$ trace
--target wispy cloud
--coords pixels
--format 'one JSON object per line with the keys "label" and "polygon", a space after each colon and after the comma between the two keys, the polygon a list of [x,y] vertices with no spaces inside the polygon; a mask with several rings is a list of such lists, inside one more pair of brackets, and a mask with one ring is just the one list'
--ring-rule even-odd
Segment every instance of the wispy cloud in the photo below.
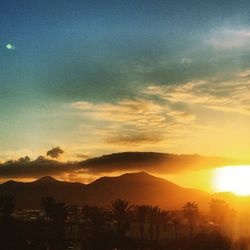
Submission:
{"label": "wispy cloud", "polygon": [[205,107],[203,108],[218,110],[226,112],[230,112],[243,114],[250,115],[250,87],[249,70],[247,70],[239,73],[238,77],[232,80],[219,82],[220,81],[196,81],[188,82],[184,84],[176,86],[166,86],[168,87],[152,86],[148,87],[145,92],[152,95],[157,96],[172,103],[182,103],[194,106]]}
{"label": "wispy cloud", "polygon": [[[151,100],[143,93],[139,93],[140,97],[133,99],[125,99],[115,103],[102,103],[96,104],[84,102],[76,102],[71,104],[72,108],[80,110],[82,116],[96,121],[97,126],[96,130],[99,135],[102,133],[103,140],[107,143],[126,145],[131,144],[135,145],[148,144],[156,144],[168,140],[169,136],[177,135],[176,130],[180,130],[185,131],[185,127],[187,127],[195,121],[195,116],[185,111],[171,108],[166,102]],[[104,127],[102,122],[106,122]],[[99,123],[103,126],[98,126]]]}
{"label": "wispy cloud", "polygon": [[[143,87],[130,98],[122,99],[118,101],[102,102],[87,102],[86,100],[70,103],[68,106],[72,115],[77,115],[80,122],[75,124],[74,135],[78,134],[87,141],[91,141],[92,149],[86,148],[84,149],[92,152],[96,148],[110,148],[111,144],[115,146],[111,150],[116,152],[126,150],[158,150],[184,152],[194,153],[199,152],[199,148],[205,148],[201,153],[217,154],[218,148],[224,148],[226,152],[232,150],[224,145],[225,141],[234,140],[240,138],[236,131],[232,135],[232,128],[229,121],[234,121],[235,126],[242,126],[246,128],[246,123],[250,114],[250,69],[234,73],[229,81],[215,76],[211,79],[207,80],[194,80],[178,84],[166,85],[152,84],[147,87]],[[217,150],[210,149],[210,145],[214,143],[219,134],[221,137],[221,144],[217,142]]]}
{"label": "wispy cloud", "polygon": [[210,34],[210,36],[206,38],[205,42],[211,45],[216,48],[221,49],[231,49],[238,48],[249,47],[250,43],[250,29],[244,28],[234,29],[236,28],[218,28]]}

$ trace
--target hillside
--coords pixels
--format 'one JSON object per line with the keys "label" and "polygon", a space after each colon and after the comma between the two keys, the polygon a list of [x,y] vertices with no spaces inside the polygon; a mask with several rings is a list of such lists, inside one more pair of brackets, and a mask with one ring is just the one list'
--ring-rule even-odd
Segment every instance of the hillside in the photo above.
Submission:
{"label": "hillside", "polygon": [[11,194],[15,197],[16,205],[17,207],[28,208],[36,208],[40,206],[41,200],[42,197],[49,196],[55,197],[58,200],[64,201],[70,204],[74,204],[81,200],[81,194],[83,190],[85,185],[81,183],[76,183],[59,181],[51,177],[47,176],[39,179],[33,182],[27,182],[27,183],[11,181],[6,182],[0,185],[0,194]]}
{"label": "hillside", "polygon": [[148,204],[157,205],[167,209],[178,209],[182,207],[185,202],[190,200],[198,202],[203,207],[209,195],[207,193],[193,189],[186,189],[164,179],[153,176],[145,172],[125,174],[117,177],[103,177],[87,185],[79,183],[61,182],[49,177],[45,177],[33,182],[25,183],[10,181],[0,185],[0,194],[9,193],[15,196],[16,200],[16,206],[24,208],[37,208],[40,204],[41,198],[45,196],[51,196],[60,201],[64,201],[68,204],[77,205],[82,205],[87,204],[107,207],[110,203],[110,201],[119,198],[127,199],[133,204]]}

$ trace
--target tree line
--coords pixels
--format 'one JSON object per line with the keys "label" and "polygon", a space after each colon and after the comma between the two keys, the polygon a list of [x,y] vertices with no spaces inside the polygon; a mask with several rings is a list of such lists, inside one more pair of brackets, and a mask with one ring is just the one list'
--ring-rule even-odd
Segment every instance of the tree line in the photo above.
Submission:
{"label": "tree line", "polygon": [[[16,219],[13,215],[15,211],[14,197],[10,195],[0,196],[0,231],[1,249],[15,250],[18,249],[57,250],[70,249],[93,250],[128,250],[132,249],[149,250],[161,250],[165,249],[174,250],[207,250],[216,249],[220,250],[239,249],[248,249],[249,242],[248,238],[233,241],[228,228],[232,225],[235,213],[224,201],[216,199],[211,200],[209,215],[205,215],[200,212],[197,202],[187,202],[181,209],[174,211],[165,210],[153,205],[132,205],[127,200],[119,199],[112,201],[108,208],[86,205],[82,207],[71,206],[58,201],[51,197],[44,197],[41,201],[41,209],[45,214],[35,221],[23,221]],[[171,236],[163,238],[161,234],[163,228],[166,232],[171,229]],[[133,231],[133,227],[137,227],[139,235],[134,236],[127,233]],[[71,230],[75,233],[75,237],[69,238],[67,228]]]}

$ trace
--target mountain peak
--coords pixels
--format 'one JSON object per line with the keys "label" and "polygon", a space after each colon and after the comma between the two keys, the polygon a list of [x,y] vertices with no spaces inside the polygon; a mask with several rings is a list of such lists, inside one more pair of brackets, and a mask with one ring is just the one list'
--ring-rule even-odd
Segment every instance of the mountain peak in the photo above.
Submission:
{"label": "mountain peak", "polygon": [[1,184],[4,185],[12,185],[18,182],[15,181],[13,180],[9,180]]}
{"label": "mountain peak", "polygon": [[121,177],[140,177],[142,178],[145,177],[143,178],[148,177],[156,177],[152,175],[145,171],[142,171],[138,172],[126,173],[120,176]]}
{"label": "mountain peak", "polygon": [[43,176],[45,177],[41,177],[41,178],[36,180],[35,182],[38,183],[52,183],[57,182],[59,181],[50,176]]}

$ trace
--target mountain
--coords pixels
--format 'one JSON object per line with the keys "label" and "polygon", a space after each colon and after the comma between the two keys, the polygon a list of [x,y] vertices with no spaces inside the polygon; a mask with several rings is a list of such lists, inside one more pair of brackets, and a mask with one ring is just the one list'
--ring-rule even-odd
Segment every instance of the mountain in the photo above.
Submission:
{"label": "mountain", "polygon": [[132,204],[147,204],[158,205],[163,208],[170,209],[180,209],[186,201],[197,201],[202,208],[207,201],[209,194],[198,190],[183,188],[167,180],[153,176],[145,172],[140,172],[138,173],[130,173],[115,177],[103,177],[87,185],[79,183],[64,182],[56,180],[51,177],[44,177],[33,182],[25,183],[9,181],[0,185],[0,195],[9,193],[15,196],[17,207],[26,208],[37,208],[40,206],[41,198],[47,196],[51,196],[58,200],[74,205],[82,205],[87,204],[108,207],[111,201],[118,198],[126,199]]}
{"label": "mountain", "polygon": [[103,204],[107,207],[110,203],[110,201],[119,198],[127,199],[133,204],[143,204],[158,205],[161,207],[169,209],[174,209],[181,208],[186,201],[190,200],[204,203],[204,201],[208,194],[204,192],[194,189],[189,189],[181,187],[165,179],[153,176],[145,172],[141,172],[137,173],[131,173],[122,175],[118,177],[103,177],[93,182],[86,186],[86,194],[85,198],[89,201],[90,204]]}
{"label": "mountain", "polygon": [[84,188],[85,185],[81,183],[77,183],[69,182],[59,181],[49,176],[45,176],[33,182],[24,183],[22,182],[9,181],[4,183],[0,185],[0,194],[12,194],[15,198],[16,203],[17,207],[26,208],[38,208],[41,202],[41,198],[47,196],[55,197],[58,200],[65,201],[70,204],[72,203],[74,204],[78,199],[82,198],[79,196]]}

